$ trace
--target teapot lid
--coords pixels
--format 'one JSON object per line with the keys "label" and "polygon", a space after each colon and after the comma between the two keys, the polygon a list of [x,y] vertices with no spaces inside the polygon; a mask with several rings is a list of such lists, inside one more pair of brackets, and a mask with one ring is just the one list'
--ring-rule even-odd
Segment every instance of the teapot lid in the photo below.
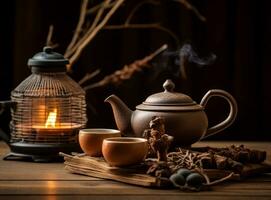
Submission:
{"label": "teapot lid", "polygon": [[150,96],[141,104],[136,107],[137,109],[144,110],[198,110],[198,109],[202,110],[203,108],[190,98],[189,96],[182,93],[178,93],[174,91],[175,85],[170,79],[168,79],[163,83],[164,92],[157,93]]}

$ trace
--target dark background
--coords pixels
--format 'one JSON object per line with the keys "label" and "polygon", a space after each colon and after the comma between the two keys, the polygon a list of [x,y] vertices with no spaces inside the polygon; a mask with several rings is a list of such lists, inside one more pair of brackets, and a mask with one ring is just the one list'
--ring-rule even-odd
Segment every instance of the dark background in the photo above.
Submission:
{"label": "dark background", "polygon": [[[239,112],[236,122],[229,128],[211,139],[267,140],[271,139],[270,115],[271,111],[271,93],[269,88],[271,84],[270,71],[271,63],[270,58],[271,46],[270,1],[266,0],[258,1],[254,0],[195,0],[190,2],[207,18],[207,22],[201,22],[193,13],[174,1],[165,1],[159,6],[144,6],[132,21],[138,23],[159,22],[171,30],[178,36],[181,45],[187,42],[191,44],[200,56],[208,56],[211,51],[217,55],[217,61],[211,66],[200,68],[193,64],[188,65],[188,80],[185,81],[165,67],[158,58],[154,60],[155,67],[136,74],[134,77],[117,87],[111,86],[93,90],[88,92],[87,97],[89,105],[89,127],[114,127],[110,106],[103,104],[103,99],[112,93],[118,94],[132,109],[150,94],[161,91],[163,81],[167,78],[172,78],[176,84],[176,90],[190,95],[197,103],[209,89],[216,88],[227,90],[236,98],[239,108]],[[62,54],[69,41],[76,24],[80,7],[80,1],[50,0],[45,1],[37,0],[11,0],[1,2],[0,22],[1,26],[0,37],[0,100],[9,100],[10,93],[18,84],[30,74],[27,64],[27,60],[42,49],[45,43],[49,25],[53,24],[56,29],[52,40],[60,44],[56,50]],[[102,73],[93,80],[94,82],[135,60],[145,56],[163,44],[168,43],[172,51],[176,51],[180,46],[165,33],[155,30],[120,30],[116,31],[101,31],[83,53],[80,60],[76,63],[74,73],[70,75],[77,81],[87,72],[101,67]],[[214,98],[207,107],[207,112],[211,125],[224,119],[228,110],[227,104],[222,100]],[[130,0],[118,11],[110,21],[110,24],[122,23],[130,12],[138,2],[137,0]],[[9,118],[7,111],[0,118],[0,127],[7,130]],[[90,105],[95,106],[95,111],[91,109]],[[162,72],[157,75],[156,70]]]}

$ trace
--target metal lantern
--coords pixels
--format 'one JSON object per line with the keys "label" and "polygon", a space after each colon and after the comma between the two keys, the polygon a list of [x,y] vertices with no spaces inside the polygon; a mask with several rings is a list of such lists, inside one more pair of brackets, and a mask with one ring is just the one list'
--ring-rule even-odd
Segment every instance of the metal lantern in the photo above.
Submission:
{"label": "metal lantern", "polygon": [[10,123],[10,127],[11,131],[10,136],[4,135],[1,133],[8,143],[12,152],[6,158],[12,156],[29,157],[36,161],[51,161],[58,157],[58,152],[69,152],[78,150],[78,130],[85,127],[87,121],[86,112],[85,91],[74,81],[66,74],[66,66],[69,62],[60,54],[52,51],[51,47],[45,47],[42,52],[38,53],[32,58],[28,60],[28,65],[33,73],[11,92],[11,102],[2,102],[2,107],[8,104],[12,106],[11,113],[12,119]]}

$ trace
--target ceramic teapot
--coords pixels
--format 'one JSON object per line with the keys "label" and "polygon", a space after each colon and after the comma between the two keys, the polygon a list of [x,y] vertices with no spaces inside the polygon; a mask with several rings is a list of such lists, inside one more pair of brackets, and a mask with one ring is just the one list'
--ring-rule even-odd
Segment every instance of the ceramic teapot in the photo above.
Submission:
{"label": "ceramic teapot", "polygon": [[[163,85],[164,89],[164,92],[157,93],[150,96],[141,104],[137,106],[135,111],[131,111],[117,96],[113,95],[109,96],[105,101],[111,104],[116,124],[119,130],[125,134],[130,133],[138,137],[142,137],[143,131],[149,127],[149,123],[153,116],[159,116],[165,118],[165,126],[167,134],[174,136],[174,142],[176,146],[189,146],[203,138],[210,136],[219,132],[230,126],[235,120],[237,113],[237,104],[232,95],[225,91],[217,89],[209,90],[204,96],[199,104],[198,104],[185,94],[174,92],[175,84],[170,80],[166,80]],[[208,119],[204,110],[209,99],[215,96],[222,97],[230,104],[230,111],[227,118],[223,121],[216,125],[208,128]]]}

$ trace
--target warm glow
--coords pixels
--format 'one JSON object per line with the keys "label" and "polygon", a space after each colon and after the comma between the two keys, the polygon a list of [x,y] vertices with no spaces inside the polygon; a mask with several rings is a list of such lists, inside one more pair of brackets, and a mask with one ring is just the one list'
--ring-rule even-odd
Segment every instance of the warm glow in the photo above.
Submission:
{"label": "warm glow", "polygon": [[45,126],[47,128],[54,128],[56,123],[57,111],[57,109],[54,109],[54,111],[49,113],[48,117],[46,121]]}

